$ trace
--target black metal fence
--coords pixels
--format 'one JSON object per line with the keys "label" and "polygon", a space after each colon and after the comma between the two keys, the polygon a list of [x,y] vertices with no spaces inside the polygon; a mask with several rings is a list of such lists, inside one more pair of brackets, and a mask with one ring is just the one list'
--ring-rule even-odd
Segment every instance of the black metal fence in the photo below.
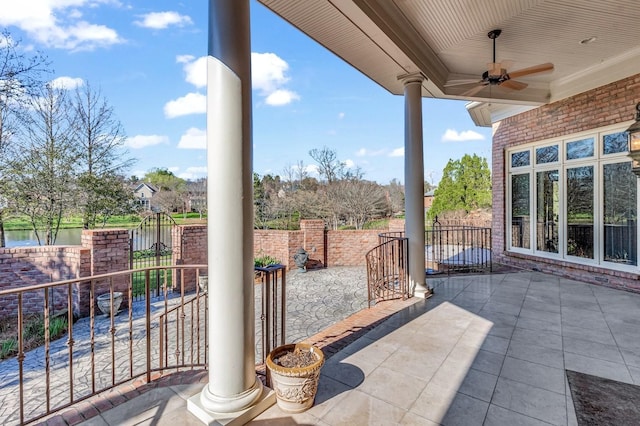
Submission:
{"label": "black metal fence", "polygon": [[261,310],[255,314],[259,314],[260,322],[256,331],[256,364],[264,364],[267,354],[278,346],[285,344],[286,330],[285,331],[286,317],[286,267],[281,264],[265,267],[255,267],[255,279],[260,285],[256,290],[256,312],[259,308]]}
{"label": "black metal fence", "polygon": [[428,273],[439,272],[483,272],[492,270],[491,249],[491,228],[468,226],[442,226],[436,221],[431,229],[425,231],[425,249],[426,267]]}
{"label": "black metal fence", "polygon": [[402,298],[403,299],[410,297],[410,291],[408,283],[408,239],[403,237],[401,233],[387,233],[379,235],[380,244],[372,249],[366,254],[366,258],[368,289],[368,302],[369,308],[374,303],[382,301]]}

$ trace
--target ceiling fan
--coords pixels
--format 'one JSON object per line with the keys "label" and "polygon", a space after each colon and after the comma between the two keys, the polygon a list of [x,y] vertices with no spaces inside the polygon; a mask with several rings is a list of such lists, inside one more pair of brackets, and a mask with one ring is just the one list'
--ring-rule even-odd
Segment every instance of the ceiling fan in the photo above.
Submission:
{"label": "ceiling fan", "polygon": [[462,93],[461,96],[472,96],[478,93],[486,86],[499,86],[513,90],[521,90],[527,87],[529,84],[513,80],[516,78],[528,75],[550,71],[554,69],[553,63],[545,63],[522,69],[511,72],[507,72],[507,61],[501,63],[496,61],[496,38],[501,35],[502,30],[498,29],[494,29],[487,34],[489,38],[493,40],[493,62],[487,64],[488,70],[483,73],[481,80],[454,80],[446,84],[445,87],[465,85],[473,84],[472,88]]}

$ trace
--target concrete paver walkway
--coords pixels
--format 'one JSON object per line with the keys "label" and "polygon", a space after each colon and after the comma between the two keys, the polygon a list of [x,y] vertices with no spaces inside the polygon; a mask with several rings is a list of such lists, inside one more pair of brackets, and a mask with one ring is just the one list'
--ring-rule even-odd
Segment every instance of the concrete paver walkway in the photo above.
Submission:
{"label": "concrete paver walkway", "polygon": [[[337,267],[303,273],[294,270],[287,274],[287,342],[296,342],[313,335],[367,306],[366,273],[363,267]],[[45,363],[44,348],[39,348],[27,353],[24,363],[25,414],[27,418],[43,414],[45,405]],[[73,325],[74,347],[73,354],[74,374],[74,395],[76,399],[91,392],[90,334],[90,318],[83,318]],[[4,425],[19,425],[19,383],[18,364],[15,358],[0,362],[0,423]],[[52,407],[69,402],[69,374],[68,349],[65,338],[52,342],[50,350],[50,383]],[[95,321],[95,349],[96,381],[98,385],[108,386],[111,381],[110,320],[99,315]],[[124,311],[115,317],[116,339],[116,380],[125,380],[129,371],[128,311]],[[146,363],[145,324],[145,305],[143,301],[133,303],[134,343],[133,371],[144,371]],[[256,320],[256,342],[260,342],[259,327],[260,287],[256,286],[256,305],[258,309]],[[152,305],[152,317],[156,317],[164,309],[164,300],[158,299]],[[158,342],[158,330],[155,320],[152,325],[152,342]],[[174,296],[169,303],[169,308],[180,301]],[[157,358],[157,348],[154,347],[153,360]]]}
{"label": "concrete paver walkway", "polygon": [[[640,295],[591,285],[536,272],[440,277],[429,281],[435,288],[435,295],[427,301],[416,301],[329,358],[323,368],[315,406],[306,412],[295,415],[286,414],[275,405],[250,423],[257,425],[371,425],[375,424],[450,425],[573,425],[577,423],[565,373],[567,369],[634,384],[640,384]],[[186,409],[185,399],[198,392],[201,386],[174,386],[140,400],[136,398],[87,421],[87,425],[168,424],[200,424]]]}

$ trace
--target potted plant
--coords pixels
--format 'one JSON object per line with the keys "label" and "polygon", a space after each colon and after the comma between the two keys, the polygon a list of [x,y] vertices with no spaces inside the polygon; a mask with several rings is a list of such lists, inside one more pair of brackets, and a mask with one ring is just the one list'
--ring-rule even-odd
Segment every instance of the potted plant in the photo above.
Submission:
{"label": "potted plant", "polygon": [[324,362],[324,354],[320,349],[312,345],[304,343],[297,343],[279,346],[269,353],[266,359],[266,364],[271,384],[275,392],[278,406],[284,411],[290,413],[299,413],[305,411],[313,405],[318,386],[320,370]]}

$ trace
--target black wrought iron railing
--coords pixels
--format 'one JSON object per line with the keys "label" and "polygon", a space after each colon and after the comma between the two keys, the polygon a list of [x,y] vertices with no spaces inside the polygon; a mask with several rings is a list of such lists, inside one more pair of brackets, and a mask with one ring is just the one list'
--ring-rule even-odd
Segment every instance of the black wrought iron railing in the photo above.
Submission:
{"label": "black wrought iron railing", "polygon": [[468,226],[443,226],[435,222],[432,228],[425,231],[425,255],[427,272],[477,272],[492,271],[491,248],[491,228]]}

